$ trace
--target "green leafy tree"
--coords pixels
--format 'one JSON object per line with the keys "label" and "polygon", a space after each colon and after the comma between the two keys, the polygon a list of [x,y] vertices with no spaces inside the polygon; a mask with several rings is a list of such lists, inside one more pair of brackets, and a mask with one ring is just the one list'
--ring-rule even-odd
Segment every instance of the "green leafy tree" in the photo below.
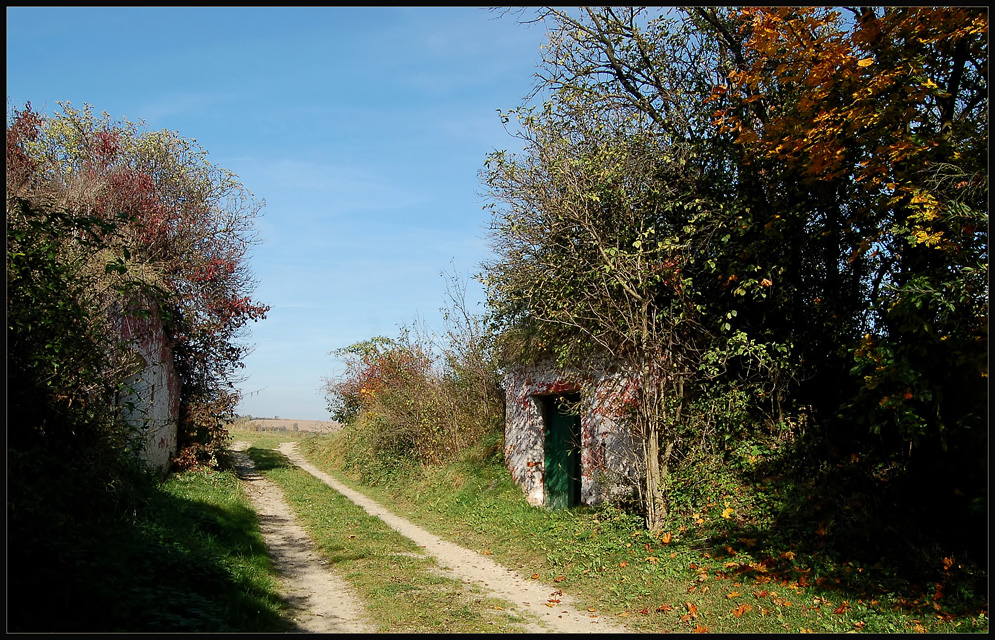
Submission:
{"label": "green leafy tree", "polygon": [[[984,11],[951,9],[832,10],[820,8],[658,10],[610,7],[539,10],[551,33],[531,106],[516,111],[526,150],[520,157],[492,154],[484,175],[496,203],[493,234],[498,257],[486,274],[491,304],[521,351],[558,356],[574,365],[595,354],[636,357],[666,364],[672,378],[658,395],[672,406],[656,415],[703,433],[702,444],[721,433],[705,413],[738,395],[737,423],[782,422],[804,409],[831,449],[870,446],[886,456],[909,452],[909,444],[944,443],[953,432],[978,446],[984,439],[987,322],[987,15]],[[652,263],[679,270],[680,292],[673,292],[673,277],[649,278]],[[660,513],[659,496],[647,485],[648,511]],[[680,427],[663,437],[681,449]]]}
{"label": "green leafy tree", "polygon": [[7,310],[8,378],[8,444],[16,449],[51,448],[52,452],[109,450],[128,446],[127,437],[115,432],[114,398],[129,370],[108,310],[135,290],[149,284],[124,267],[129,251],[120,234],[125,218],[95,215],[91,209],[76,206],[81,195],[101,188],[101,179],[87,175],[72,183],[61,176],[44,173],[28,150],[39,140],[43,118],[29,109],[14,113],[7,126],[7,186],[6,209],[7,239]]}
{"label": "green leafy tree", "polygon": [[[595,359],[621,365],[632,380],[633,431],[643,445],[641,494],[648,526],[657,531],[667,518],[666,482],[676,452],[689,456],[699,440],[696,430],[719,426],[699,409],[718,395],[710,385],[718,377],[743,380],[772,372],[768,348],[731,324],[738,314],[735,302],[721,297],[723,283],[715,279],[731,236],[724,228],[733,215],[722,204],[727,174],[716,188],[714,179],[727,171],[710,156],[709,119],[693,107],[712,90],[701,63],[714,54],[687,24],[670,17],[650,17],[635,9],[585,9],[577,19],[566,12],[550,11],[544,15],[554,23],[537,93],[551,92],[540,108],[526,107],[514,112],[525,151],[518,157],[499,152],[489,156],[485,179],[493,201],[492,242],[499,258],[487,266],[485,278],[491,306],[516,348],[509,358],[552,359],[562,367],[581,368]],[[767,292],[760,276],[744,297],[762,300]]]}
{"label": "green leafy tree", "polygon": [[195,142],[168,131],[145,131],[142,124],[112,120],[107,114],[97,117],[89,106],[80,111],[65,103],[57,116],[41,117],[28,109],[8,113],[8,159],[13,154],[19,163],[8,162],[8,221],[11,217],[11,198],[37,203],[46,211],[53,210],[102,230],[103,256],[114,261],[115,269],[142,283],[143,296],[154,305],[165,322],[174,348],[175,366],[182,380],[179,465],[210,463],[228,442],[225,425],[233,419],[238,396],[233,382],[247,347],[240,340],[245,323],[263,318],[268,307],[250,299],[254,285],[246,255],[254,240],[253,221],[262,206],[231,173],[212,164]]}

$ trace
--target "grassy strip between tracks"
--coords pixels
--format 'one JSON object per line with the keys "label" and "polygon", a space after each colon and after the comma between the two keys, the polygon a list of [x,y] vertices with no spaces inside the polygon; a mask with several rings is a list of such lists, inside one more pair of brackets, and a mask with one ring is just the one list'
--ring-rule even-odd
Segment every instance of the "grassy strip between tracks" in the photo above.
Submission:
{"label": "grassy strip between tracks", "polygon": [[365,605],[369,621],[380,632],[423,633],[523,632],[522,618],[513,611],[508,603],[486,597],[476,589],[439,574],[434,559],[424,554],[415,543],[401,535],[317,479],[291,464],[273,447],[289,438],[267,436],[252,438],[252,434],[237,433],[235,437],[254,441],[248,452],[258,471],[279,485],[302,525],[308,532],[331,567],[349,582]]}

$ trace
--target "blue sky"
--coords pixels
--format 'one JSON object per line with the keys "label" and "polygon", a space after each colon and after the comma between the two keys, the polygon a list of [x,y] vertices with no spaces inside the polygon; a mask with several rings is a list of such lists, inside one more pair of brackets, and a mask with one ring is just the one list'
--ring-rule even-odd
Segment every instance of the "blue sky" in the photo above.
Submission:
{"label": "blue sky", "polygon": [[[250,266],[259,282],[255,297],[272,307],[267,319],[253,325],[245,341],[256,346],[245,362],[241,414],[328,420],[321,380],[342,370],[331,351],[376,335],[397,336],[399,326],[421,320],[431,329],[442,328],[439,308],[445,304],[443,271],[474,273],[489,254],[479,172],[489,150],[516,148],[515,140],[505,131],[496,112],[520,105],[530,88],[546,33],[541,25],[526,26],[486,10],[468,7],[268,8],[69,8],[7,7],[7,104],[54,113],[59,100],[147,123],[149,129],[169,129],[200,142],[214,163],[233,171],[266,206],[257,226],[261,244],[253,249]],[[468,298],[475,307],[485,299],[479,285],[471,284]]]}

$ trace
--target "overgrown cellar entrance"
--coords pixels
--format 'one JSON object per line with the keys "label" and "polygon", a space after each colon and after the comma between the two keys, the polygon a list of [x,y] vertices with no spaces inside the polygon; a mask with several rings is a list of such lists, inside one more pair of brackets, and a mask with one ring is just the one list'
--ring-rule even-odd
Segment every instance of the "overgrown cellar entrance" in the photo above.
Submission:
{"label": "overgrown cellar entrance", "polygon": [[544,449],[545,453],[544,478],[544,503],[548,508],[561,509],[579,505],[581,496],[581,440],[580,415],[570,412],[580,400],[579,393],[566,395],[553,395],[541,397],[544,426]]}

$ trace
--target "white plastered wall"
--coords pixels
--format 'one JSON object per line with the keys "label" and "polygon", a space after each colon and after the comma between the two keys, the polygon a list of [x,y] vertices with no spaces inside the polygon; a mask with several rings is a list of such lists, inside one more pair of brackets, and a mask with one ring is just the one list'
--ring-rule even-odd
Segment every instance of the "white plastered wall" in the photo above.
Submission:
{"label": "white plastered wall", "polygon": [[583,377],[556,372],[553,368],[541,366],[511,368],[506,374],[504,382],[506,393],[505,460],[514,481],[521,486],[530,505],[544,504],[544,427],[540,397],[547,395],[581,391],[581,503],[594,504],[629,491],[628,487],[638,477],[639,461],[637,443],[633,442],[622,415],[629,381],[622,375],[601,372],[589,373]]}
{"label": "white plastered wall", "polygon": [[141,457],[151,467],[163,471],[168,469],[177,449],[177,426],[180,396],[180,384],[173,367],[173,354],[162,327],[155,317],[141,318],[128,316],[123,319],[121,333],[134,357],[138,371],[126,381],[126,392],[118,401],[123,408],[125,419],[140,430],[142,441]]}

